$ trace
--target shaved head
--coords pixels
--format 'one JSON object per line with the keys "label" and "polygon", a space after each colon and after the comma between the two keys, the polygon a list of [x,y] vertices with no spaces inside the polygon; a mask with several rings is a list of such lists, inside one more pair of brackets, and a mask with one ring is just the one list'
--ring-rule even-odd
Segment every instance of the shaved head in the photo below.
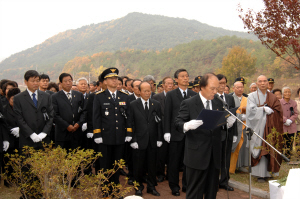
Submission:
{"label": "shaved head", "polygon": [[264,95],[267,90],[268,86],[268,81],[266,76],[262,75],[260,75],[259,77],[258,75],[257,81],[257,85],[260,91],[261,91]]}
{"label": "shaved head", "polygon": [[267,81],[267,77],[264,75],[260,75],[259,77],[258,75],[257,82],[260,80],[266,79]]}
{"label": "shaved head", "polygon": [[232,85],[235,87],[243,85],[243,83],[241,82],[236,82]]}

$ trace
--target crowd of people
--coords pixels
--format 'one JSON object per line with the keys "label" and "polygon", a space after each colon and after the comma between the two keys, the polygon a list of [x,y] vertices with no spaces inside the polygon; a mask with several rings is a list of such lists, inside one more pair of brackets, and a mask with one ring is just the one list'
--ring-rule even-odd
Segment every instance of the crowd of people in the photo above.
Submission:
{"label": "crowd of people", "polygon": [[[226,76],[219,74],[207,73],[190,81],[188,71],[184,69],[175,70],[174,77],[165,77],[157,85],[155,78],[150,74],[141,79],[132,79],[126,76],[119,76],[118,68],[108,68],[100,74],[97,82],[90,82],[84,77],[74,80],[70,73],[62,73],[59,77],[59,83],[51,82],[49,76],[33,70],[27,71],[24,75],[24,81],[27,87],[25,91],[19,90],[17,82],[5,79],[1,80],[0,85],[1,96],[0,107],[1,137],[0,135],[2,172],[7,158],[3,158],[3,154],[10,153],[25,146],[30,146],[36,149],[43,149],[42,142],[48,143],[52,141],[58,146],[67,149],[75,149],[79,147],[86,149],[93,149],[97,152],[101,152],[103,156],[97,160],[94,166],[96,172],[102,169],[112,169],[115,160],[125,159],[127,169],[116,172],[109,181],[119,184],[119,175],[126,175],[129,179],[127,184],[132,185],[135,180],[139,183],[135,195],[142,196],[144,187],[143,183],[147,183],[147,192],[155,196],[161,196],[156,189],[157,183],[168,180],[171,193],[175,196],[180,196],[180,190],[187,193],[185,197],[190,199],[201,198],[215,198],[219,188],[234,192],[234,188],[229,186],[230,173],[235,173],[237,169],[244,171],[249,164],[248,150],[250,146],[252,156],[252,175],[256,176],[259,182],[263,182],[272,175],[277,175],[280,168],[281,157],[273,151],[263,142],[253,134],[251,145],[248,144],[245,125],[237,121],[234,116],[229,116],[223,124],[213,129],[208,129],[203,121],[196,118],[203,109],[223,111],[225,104],[229,109],[238,107],[234,115],[249,126],[262,137],[266,139],[274,126],[280,135],[278,143],[280,151],[282,148],[281,139],[291,139],[300,129],[299,105],[300,101],[291,99],[292,88],[273,89],[275,80],[262,75],[249,85],[250,93],[244,94],[245,80],[242,76],[235,79],[232,89],[233,93],[228,85]],[[179,181],[179,172],[183,172],[181,188]],[[84,172],[91,175],[92,167]],[[287,146],[291,148],[293,144],[289,141]],[[300,88],[296,91],[300,98]]]}

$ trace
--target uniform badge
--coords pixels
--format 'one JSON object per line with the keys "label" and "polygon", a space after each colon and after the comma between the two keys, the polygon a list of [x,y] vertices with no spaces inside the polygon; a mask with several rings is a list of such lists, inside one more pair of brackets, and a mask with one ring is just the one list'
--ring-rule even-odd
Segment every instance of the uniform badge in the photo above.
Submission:
{"label": "uniform badge", "polygon": [[126,102],[119,102],[119,105],[126,105]]}
{"label": "uniform badge", "polygon": [[120,99],[120,97],[117,98]]}
{"label": "uniform badge", "polygon": [[108,99],[111,99],[111,97],[108,97]]}
{"label": "uniform badge", "polygon": [[110,115],[109,114],[108,108],[106,108],[105,113],[106,116]]}
{"label": "uniform badge", "polygon": [[103,103],[103,105],[110,105],[110,103]]}

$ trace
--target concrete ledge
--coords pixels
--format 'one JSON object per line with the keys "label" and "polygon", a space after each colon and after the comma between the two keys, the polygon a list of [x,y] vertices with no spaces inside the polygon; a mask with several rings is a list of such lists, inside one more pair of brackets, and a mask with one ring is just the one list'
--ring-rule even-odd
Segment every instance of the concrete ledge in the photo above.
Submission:
{"label": "concrete ledge", "polygon": [[[248,184],[244,184],[237,181],[235,181],[231,179],[229,181],[229,185],[232,187],[243,191],[249,193],[249,186]],[[270,198],[269,192],[256,188],[252,186],[251,189],[251,195],[253,196],[257,196],[263,198]]]}

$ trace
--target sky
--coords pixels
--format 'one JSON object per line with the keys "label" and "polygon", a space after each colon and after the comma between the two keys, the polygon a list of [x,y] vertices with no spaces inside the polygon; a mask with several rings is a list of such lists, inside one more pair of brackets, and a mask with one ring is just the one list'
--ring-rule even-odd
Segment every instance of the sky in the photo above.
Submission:
{"label": "sky", "polygon": [[212,26],[219,27],[230,30],[245,31],[244,26],[241,20],[238,16],[237,5],[240,3],[245,10],[251,8],[256,11],[260,10],[264,7],[262,0],[174,0],[79,0],[0,0],[0,61],[1,61],[13,54],[17,53],[39,44],[51,37],[61,32],[71,29],[76,29],[86,25],[95,24],[120,18],[125,16],[129,13],[135,12],[179,18],[184,18],[198,21]]}

